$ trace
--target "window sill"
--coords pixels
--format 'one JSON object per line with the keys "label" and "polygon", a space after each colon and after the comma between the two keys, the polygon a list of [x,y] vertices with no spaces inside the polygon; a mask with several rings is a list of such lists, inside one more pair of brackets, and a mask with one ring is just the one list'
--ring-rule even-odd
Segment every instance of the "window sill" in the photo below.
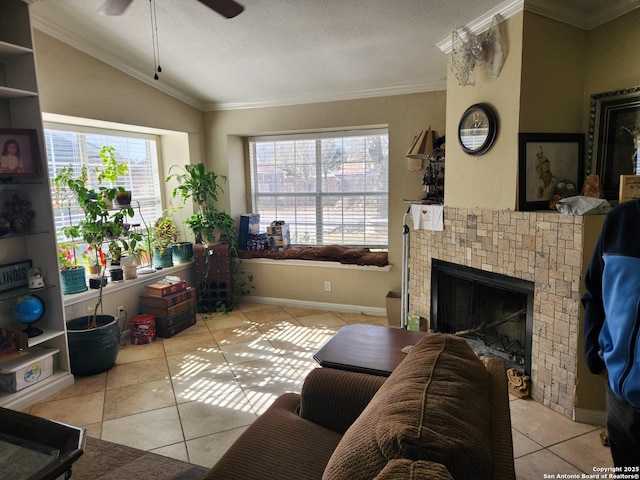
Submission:
{"label": "window sill", "polygon": [[242,259],[242,263],[253,264],[265,264],[270,265],[293,266],[309,268],[330,268],[335,269],[358,270],[377,272],[385,272],[390,271],[392,265],[388,264],[384,266],[344,264],[334,261],[326,261],[308,260],[290,259],[278,260],[267,258],[252,258],[248,259]]}
{"label": "window sill", "polygon": [[[109,282],[103,289],[103,296],[107,295],[142,284],[150,284],[163,278],[168,275],[172,275],[181,276],[180,273],[193,268],[195,262],[191,261],[186,263],[175,265],[171,267],[160,269],[153,273],[139,275],[134,279],[117,282]],[[90,289],[84,292],[68,295],[63,295],[63,304],[65,307],[96,298],[98,291],[97,289]]]}
{"label": "window sill", "polygon": [[289,262],[293,261],[304,262],[297,265],[312,266],[322,266],[326,264],[333,264],[335,268],[362,267],[373,267],[379,270],[389,266],[388,261],[388,253],[384,251],[373,252],[367,248],[355,248],[336,245],[328,245],[323,247],[300,246],[293,246],[281,251],[267,249],[262,252],[239,250],[238,255],[243,260],[269,260],[275,262]]}

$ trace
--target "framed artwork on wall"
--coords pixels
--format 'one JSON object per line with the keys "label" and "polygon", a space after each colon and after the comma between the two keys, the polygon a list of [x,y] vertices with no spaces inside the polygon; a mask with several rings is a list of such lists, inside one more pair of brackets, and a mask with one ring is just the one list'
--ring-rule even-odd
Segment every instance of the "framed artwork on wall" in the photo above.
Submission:
{"label": "framed artwork on wall", "polygon": [[640,174],[640,167],[638,155],[638,141],[640,137],[640,86],[626,89],[591,95],[589,135],[589,144],[587,150],[587,172],[599,175],[603,188],[604,195],[607,200],[618,200],[621,175],[633,175]]}
{"label": "framed artwork on wall", "polygon": [[556,193],[566,196],[573,190],[577,194],[581,188],[584,177],[584,134],[546,133],[520,133],[519,140],[518,206],[518,210],[549,210],[549,202]]}
{"label": "framed artwork on wall", "polygon": [[640,199],[640,175],[620,175],[620,181],[619,202],[621,203],[630,200],[636,199]]}
{"label": "framed artwork on wall", "polygon": [[8,179],[22,177],[35,177],[39,175],[40,171],[40,161],[38,153],[37,134],[36,130],[26,129],[0,129],[0,178]]}

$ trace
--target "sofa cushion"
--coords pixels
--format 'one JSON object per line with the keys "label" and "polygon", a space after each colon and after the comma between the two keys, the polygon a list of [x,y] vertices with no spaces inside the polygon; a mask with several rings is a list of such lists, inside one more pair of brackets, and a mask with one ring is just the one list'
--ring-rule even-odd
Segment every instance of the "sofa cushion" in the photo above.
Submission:
{"label": "sofa cushion", "polygon": [[483,364],[463,338],[443,334],[430,334],[421,339],[383,385],[360,416],[346,432],[330,459],[323,475],[323,480],[362,479],[375,478],[391,459],[423,460],[443,464],[454,478],[487,479],[491,477],[491,438],[489,397],[490,393],[489,375]]}
{"label": "sofa cushion", "polygon": [[391,460],[373,480],[453,480],[449,472],[442,464],[426,461],[414,461],[406,459],[399,459],[395,460]]}

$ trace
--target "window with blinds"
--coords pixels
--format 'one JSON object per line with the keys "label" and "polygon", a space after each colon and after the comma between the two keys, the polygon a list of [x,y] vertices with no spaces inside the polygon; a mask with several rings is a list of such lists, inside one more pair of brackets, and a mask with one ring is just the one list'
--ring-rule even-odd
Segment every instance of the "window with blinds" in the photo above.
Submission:
{"label": "window with blinds", "polygon": [[388,246],[388,131],[383,129],[295,135],[255,137],[249,139],[252,212],[260,214],[261,229],[263,233],[272,220],[283,220],[290,225],[291,244],[319,246],[333,244],[384,249]]}
{"label": "window with blinds", "polygon": [[118,185],[132,191],[132,204],[136,214],[130,223],[135,227],[144,228],[144,223],[150,226],[162,214],[156,144],[156,139],[153,135],[96,129],[91,129],[78,126],[60,125],[52,126],[45,124],[45,140],[50,182],[52,186],[51,192],[57,238],[58,242],[70,240],[61,232],[62,227],[77,224],[83,217],[81,209],[77,205],[59,204],[52,181],[57,171],[65,167],[73,166],[75,172],[79,175],[81,167],[86,166],[89,174],[89,183],[97,187],[96,167],[102,167],[102,162],[99,156],[100,149],[107,144],[115,147],[115,155],[118,162],[126,161],[129,169],[127,174],[118,181]]}

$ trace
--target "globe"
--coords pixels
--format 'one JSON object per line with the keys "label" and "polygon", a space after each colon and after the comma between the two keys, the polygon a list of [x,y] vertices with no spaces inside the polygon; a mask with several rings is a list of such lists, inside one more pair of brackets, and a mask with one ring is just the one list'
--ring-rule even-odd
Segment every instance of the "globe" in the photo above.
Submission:
{"label": "globe", "polygon": [[35,295],[25,295],[17,298],[12,308],[13,315],[23,324],[27,324],[29,326],[23,332],[27,333],[28,337],[32,337],[42,334],[41,330],[30,325],[42,318],[45,309],[44,304],[40,298]]}

